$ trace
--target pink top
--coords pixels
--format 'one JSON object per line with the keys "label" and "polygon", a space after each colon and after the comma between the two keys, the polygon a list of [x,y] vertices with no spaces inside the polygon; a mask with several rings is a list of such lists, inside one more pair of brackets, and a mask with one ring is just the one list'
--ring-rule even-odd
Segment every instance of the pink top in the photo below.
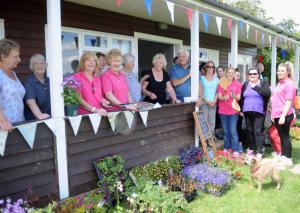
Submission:
{"label": "pink top", "polygon": [[239,94],[241,94],[242,85],[241,83],[234,80],[227,88],[227,90],[224,90],[219,84],[217,89],[217,93],[221,93],[223,95],[221,96],[229,95],[229,99],[225,101],[221,100],[219,100],[219,112],[220,114],[231,115],[236,114],[239,112],[232,108],[232,103],[233,99],[231,95],[233,92],[235,96]]}
{"label": "pink top", "polygon": [[[123,73],[118,72],[118,73],[113,72],[111,68],[109,68],[106,72],[101,75],[101,79],[103,84],[103,91],[105,95],[108,92],[112,92],[113,95],[119,100],[121,104],[126,104],[129,102],[128,97],[129,92],[128,85],[126,77]],[[118,107],[111,107],[106,110],[110,111],[114,111],[119,110],[121,109]]]}
{"label": "pink top", "polygon": [[[102,84],[100,79],[98,76],[94,75],[92,81],[89,81],[84,72],[82,71],[81,71],[75,74],[74,73],[74,77],[78,79],[81,83],[81,88],[76,89],[79,93],[82,99],[92,106],[98,108],[102,108],[101,102],[103,97],[102,90]],[[91,113],[91,112],[85,109],[81,106],[80,106],[78,110],[78,114],[86,114]]]}
{"label": "pink top", "polygon": [[[272,109],[271,116],[273,118],[279,118],[281,115],[283,111],[284,106],[287,100],[292,100],[292,104],[294,102],[296,94],[296,87],[294,83],[291,79],[285,79],[287,80],[282,80],[277,84],[275,89],[271,98],[271,105]],[[288,112],[287,115],[289,115],[292,113],[293,113],[292,107],[291,107]]]}

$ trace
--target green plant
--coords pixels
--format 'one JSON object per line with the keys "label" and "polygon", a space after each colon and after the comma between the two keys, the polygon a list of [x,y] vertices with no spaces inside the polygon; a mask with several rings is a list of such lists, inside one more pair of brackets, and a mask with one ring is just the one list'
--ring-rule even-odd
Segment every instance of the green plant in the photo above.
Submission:
{"label": "green plant", "polygon": [[28,210],[28,213],[54,213],[57,206],[57,203],[53,201],[53,202],[48,204],[47,206],[43,208],[31,209]]}
{"label": "green plant", "polygon": [[78,92],[76,90],[81,87],[81,83],[74,77],[71,75],[67,75],[69,76],[65,76],[63,82],[63,91],[62,95],[64,99],[64,105],[71,105],[75,104],[76,105],[80,103],[80,96]]}

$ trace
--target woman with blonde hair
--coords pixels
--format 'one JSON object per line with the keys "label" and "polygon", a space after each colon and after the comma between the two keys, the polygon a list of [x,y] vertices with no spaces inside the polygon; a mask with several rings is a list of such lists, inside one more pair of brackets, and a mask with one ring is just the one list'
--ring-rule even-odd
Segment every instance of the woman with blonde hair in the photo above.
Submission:
{"label": "woman with blonde hair", "polygon": [[165,71],[166,65],[167,67],[167,62],[165,57],[163,54],[159,53],[154,56],[152,61],[153,67],[150,69],[142,72],[142,77],[147,76],[148,76],[146,80],[143,82],[142,87],[142,91],[145,96],[144,101],[152,103],[155,103],[166,104],[166,90],[170,95],[173,102],[174,103],[180,103],[180,100],[177,99],[175,91],[171,84],[169,76]]}
{"label": "woman with blonde hair", "polygon": [[228,152],[228,149],[232,149],[234,152],[233,157],[239,157],[239,142],[237,130],[237,123],[240,109],[237,103],[240,99],[241,95],[241,89],[242,85],[234,80],[235,72],[234,68],[230,67],[230,68],[225,69],[225,76],[221,78],[220,83],[218,86],[217,91],[219,103],[219,112],[222,125],[224,132],[224,152]]}
{"label": "woman with blonde hair", "polygon": [[100,79],[95,73],[97,68],[98,62],[96,55],[92,52],[86,52],[81,56],[79,64],[79,72],[73,75],[81,82],[81,86],[78,90],[80,97],[80,106],[77,112],[80,114],[97,113],[101,115],[107,116],[107,111],[102,107],[107,105],[106,101],[103,96],[102,91],[102,84]]}

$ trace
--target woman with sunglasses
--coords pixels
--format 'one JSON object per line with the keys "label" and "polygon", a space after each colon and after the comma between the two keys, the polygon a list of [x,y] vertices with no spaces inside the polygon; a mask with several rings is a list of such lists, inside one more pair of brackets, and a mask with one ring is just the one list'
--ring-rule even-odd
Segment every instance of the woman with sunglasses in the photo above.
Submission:
{"label": "woman with sunglasses", "polygon": [[277,76],[279,81],[275,89],[271,98],[271,117],[274,121],[280,137],[281,143],[281,153],[282,155],[279,160],[281,166],[292,166],[293,164],[291,156],[292,152],[292,146],[289,134],[290,129],[290,125],[294,117],[292,106],[295,99],[296,93],[296,87],[295,83],[291,80],[292,76],[293,65],[289,62],[279,64],[277,72]]}
{"label": "woman with sunglasses", "polygon": [[215,74],[215,66],[213,62],[212,61],[208,61],[205,65],[204,67],[205,75],[201,75],[201,81],[203,89],[203,102],[201,106],[201,108],[204,112],[207,118],[212,135],[214,135],[215,126],[216,112],[217,92],[217,87],[219,83],[219,79],[218,78]]}
{"label": "woman with sunglasses", "polygon": [[244,83],[242,88],[241,101],[242,115],[244,116],[247,128],[247,138],[248,146],[247,155],[253,156],[255,148],[256,150],[256,159],[261,162],[262,158],[262,149],[264,141],[263,128],[268,104],[271,93],[270,88],[267,81],[263,80],[260,80],[260,74],[256,68],[250,68],[247,73],[249,80]]}
{"label": "woman with sunglasses", "polygon": [[80,106],[78,110],[78,114],[97,113],[101,115],[107,116],[107,110],[103,109],[102,102],[108,102],[103,99],[102,88],[102,84],[100,79],[95,73],[97,68],[98,62],[97,56],[92,52],[86,52],[81,56],[79,64],[79,73],[74,74],[74,78],[79,79],[77,80],[81,83],[81,87],[77,89],[80,95]]}

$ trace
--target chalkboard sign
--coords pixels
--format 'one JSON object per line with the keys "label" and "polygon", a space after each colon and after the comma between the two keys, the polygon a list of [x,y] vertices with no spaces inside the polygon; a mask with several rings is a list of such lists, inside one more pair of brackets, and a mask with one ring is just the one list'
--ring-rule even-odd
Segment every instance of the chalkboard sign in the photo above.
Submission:
{"label": "chalkboard sign", "polygon": [[203,111],[199,111],[197,112],[193,112],[193,114],[198,135],[199,135],[204,153],[206,157],[208,164],[210,164],[211,160],[209,154],[208,155],[208,151],[207,142],[212,149],[215,155],[216,153],[216,149],[214,141],[214,138],[210,130],[210,128],[205,114]]}

